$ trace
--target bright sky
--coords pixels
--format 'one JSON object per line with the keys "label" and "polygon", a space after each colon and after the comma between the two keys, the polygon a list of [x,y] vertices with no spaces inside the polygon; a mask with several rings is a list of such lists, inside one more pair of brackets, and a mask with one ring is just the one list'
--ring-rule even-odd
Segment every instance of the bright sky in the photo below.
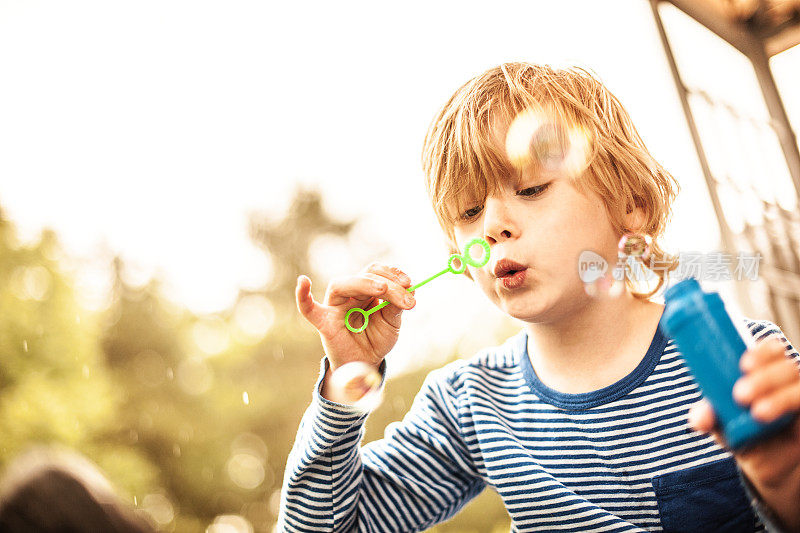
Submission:
{"label": "bright sky", "polygon": [[[351,272],[373,258],[393,262],[418,279],[439,271],[446,259],[439,231],[426,197],[418,158],[424,133],[437,108],[467,79],[498,63],[511,60],[580,65],[594,70],[626,106],[651,150],[683,184],[666,244],[677,250],[709,250],[718,246],[716,224],[646,0],[566,1],[308,2],[145,0],[135,2],[0,0],[0,205],[28,239],[47,226],[57,230],[69,254],[88,258],[100,248],[117,252],[146,273],[161,272],[171,297],[199,312],[220,310],[232,302],[239,287],[257,287],[268,279],[269,264],[247,239],[248,214],[259,211],[280,217],[298,183],[320,186],[332,214],[345,218],[359,216],[364,257],[350,258],[333,242],[320,242],[321,257],[332,274]],[[451,280],[426,287],[430,296],[408,320],[435,342],[442,330],[475,319],[474,305],[500,319],[465,280]],[[685,22],[667,12],[666,22],[681,42],[688,81],[717,85],[721,98],[751,102],[753,81],[729,83],[721,67],[743,68],[736,60],[699,59],[710,45]],[[797,88],[798,55],[794,50],[780,58],[781,82]],[[391,253],[370,258],[370,235],[389,244]],[[407,340],[404,350],[415,351],[414,340]]]}

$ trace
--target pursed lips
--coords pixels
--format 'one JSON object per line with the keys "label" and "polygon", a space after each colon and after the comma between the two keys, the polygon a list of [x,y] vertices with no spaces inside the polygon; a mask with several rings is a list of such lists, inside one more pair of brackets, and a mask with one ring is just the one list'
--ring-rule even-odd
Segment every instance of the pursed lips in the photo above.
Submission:
{"label": "pursed lips", "polygon": [[495,265],[493,271],[496,278],[501,278],[510,276],[519,271],[527,269],[527,267],[515,261],[505,258],[498,261]]}

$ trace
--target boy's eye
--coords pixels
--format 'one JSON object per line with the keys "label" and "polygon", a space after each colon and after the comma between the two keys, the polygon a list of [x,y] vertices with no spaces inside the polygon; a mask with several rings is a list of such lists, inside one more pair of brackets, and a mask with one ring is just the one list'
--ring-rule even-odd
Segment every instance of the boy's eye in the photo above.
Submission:
{"label": "boy's eye", "polygon": [[529,197],[536,196],[542,193],[551,184],[547,183],[547,184],[540,185],[524,189],[517,192],[517,195],[522,196]]}
{"label": "boy's eye", "polygon": [[[540,185],[531,187],[517,191],[517,195],[525,197],[535,197],[541,194],[549,187],[550,183]],[[459,217],[462,221],[469,221],[478,215],[483,209],[483,205],[478,205],[467,210],[460,214]]]}
{"label": "boy's eye", "polygon": [[476,216],[482,211],[483,207],[479,205],[469,209],[463,212],[459,217],[463,220],[468,220],[473,218]]}

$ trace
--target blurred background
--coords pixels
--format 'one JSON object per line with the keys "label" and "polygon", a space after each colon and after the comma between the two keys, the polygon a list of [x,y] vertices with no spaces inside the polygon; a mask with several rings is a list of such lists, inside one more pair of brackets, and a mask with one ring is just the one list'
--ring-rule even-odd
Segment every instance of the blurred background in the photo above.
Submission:
{"label": "blurred background", "polygon": [[[668,252],[754,252],[764,257],[758,281],[711,283],[752,316],[774,320],[795,340],[800,334],[800,293],[797,132],[800,116],[799,2],[710,0],[701,2],[627,0],[367,3],[152,0],[140,2],[0,0],[0,467],[34,443],[61,443],[95,460],[125,497],[165,531],[272,531],[277,517],[283,469],[301,416],[310,401],[322,351],[316,332],[297,315],[293,290],[298,273],[310,275],[316,297],[322,299],[328,280],[378,260],[399,267],[418,281],[446,266],[445,243],[426,196],[419,160],[423,136],[437,110],[464,81],[501,62],[518,60],[589,68],[622,100],[653,154],[675,175],[682,187],[665,240]],[[386,424],[401,419],[429,370],[506,338],[521,327],[493,308],[467,279],[446,275],[417,292],[418,307],[404,315],[404,331],[391,355],[385,400],[368,421],[366,441],[381,437]],[[453,519],[433,531],[508,531],[509,521],[497,496],[488,489]]]}

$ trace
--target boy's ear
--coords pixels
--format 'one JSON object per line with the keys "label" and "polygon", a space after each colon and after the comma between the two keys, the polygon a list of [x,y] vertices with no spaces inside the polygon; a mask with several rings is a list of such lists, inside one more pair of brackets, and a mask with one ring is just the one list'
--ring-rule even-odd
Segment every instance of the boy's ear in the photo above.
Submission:
{"label": "boy's ear", "polygon": [[641,231],[646,221],[646,216],[643,208],[636,206],[632,210],[628,211],[624,217],[624,229],[631,232],[637,233]]}

